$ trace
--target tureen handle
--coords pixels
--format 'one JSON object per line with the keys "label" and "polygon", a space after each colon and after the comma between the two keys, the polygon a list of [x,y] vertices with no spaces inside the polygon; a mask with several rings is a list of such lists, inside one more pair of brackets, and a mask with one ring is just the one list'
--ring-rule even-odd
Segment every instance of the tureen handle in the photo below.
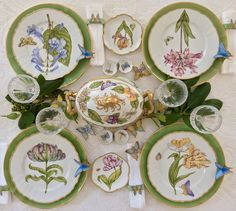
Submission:
{"label": "tureen handle", "polygon": [[152,113],[153,113],[154,109],[154,104],[153,100],[154,96],[153,92],[149,91],[151,90],[146,90],[143,95],[144,100],[146,97],[148,98],[149,108],[148,108],[144,110],[147,115],[148,113],[148,115]]}
{"label": "tureen handle", "polygon": [[75,98],[77,93],[70,91],[69,91],[65,93],[66,107],[66,111],[68,114],[73,116],[76,112],[77,112],[75,107],[73,107],[72,102],[70,98]]}

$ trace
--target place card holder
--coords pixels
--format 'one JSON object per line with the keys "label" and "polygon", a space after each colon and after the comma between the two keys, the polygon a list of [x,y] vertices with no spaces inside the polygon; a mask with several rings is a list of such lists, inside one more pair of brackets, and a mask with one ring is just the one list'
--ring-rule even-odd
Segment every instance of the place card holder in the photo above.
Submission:
{"label": "place card holder", "polygon": [[228,45],[227,49],[233,56],[234,57],[225,60],[222,67],[221,73],[224,74],[231,74],[235,73],[236,65],[236,58],[235,60],[236,52],[236,10],[229,10],[222,13],[222,23],[226,31],[226,33],[228,41]]}
{"label": "place card holder", "polygon": [[87,22],[91,37],[92,43],[92,52],[94,53],[93,56],[90,61],[90,64],[94,66],[101,66],[104,64],[105,60],[104,48],[103,37],[103,25],[104,23],[102,6],[94,4],[95,5],[88,5],[87,8]]}

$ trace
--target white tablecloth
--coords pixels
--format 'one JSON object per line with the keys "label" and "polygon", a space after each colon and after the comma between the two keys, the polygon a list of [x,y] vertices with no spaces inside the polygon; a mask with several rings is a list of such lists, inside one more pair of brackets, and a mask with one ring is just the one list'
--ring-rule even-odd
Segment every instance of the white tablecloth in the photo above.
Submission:
{"label": "white tablecloth", "polygon": [[[10,112],[10,105],[5,101],[4,97],[7,93],[7,85],[9,81],[15,74],[7,59],[5,49],[6,35],[10,25],[19,13],[32,6],[40,3],[53,2],[61,4],[71,8],[84,18],[86,17],[86,5],[96,3],[94,2],[103,4],[104,10],[104,16],[106,20],[113,15],[126,12],[133,16],[145,26],[153,14],[165,5],[179,1],[169,0],[59,0],[55,1],[37,0],[0,0],[0,99],[0,115]],[[215,133],[215,135],[223,148],[228,166],[230,166],[236,169],[236,81],[236,75],[224,75],[218,74],[210,80],[212,87],[211,96],[220,99],[225,103],[222,109],[223,121],[221,129]],[[127,187],[113,193],[105,193],[94,185],[89,176],[82,190],[72,201],[65,205],[54,210],[77,211],[123,211],[134,210],[129,208],[128,194]],[[218,192],[209,200],[201,205],[190,209],[193,210],[232,211],[236,209],[236,178],[234,173],[225,178]],[[95,136],[91,136],[89,140],[85,141],[75,129],[76,125],[72,123],[69,128],[73,132],[78,135],[88,154],[89,161],[92,162],[97,157],[107,152],[112,151],[117,153],[126,158],[124,151],[126,147],[114,144],[106,146],[99,143]],[[220,17],[222,12],[229,9],[236,9],[236,0],[195,0],[194,2],[201,4],[213,11]],[[0,140],[6,142],[11,142],[12,138],[19,132],[16,121],[0,118]],[[156,200],[146,190],[146,205],[143,210],[147,211],[156,210],[160,211],[183,210],[183,209],[173,208],[161,202]],[[86,72],[81,79],[67,88],[75,90],[88,80],[99,75],[103,75],[101,68],[90,67],[86,68]],[[0,211],[14,211],[39,210],[31,207],[24,204],[14,197],[13,200],[9,205],[0,205]],[[143,89],[151,88],[152,89],[156,88],[161,83],[153,76],[149,76],[137,81],[137,85]],[[145,140],[157,129],[152,122],[144,121],[144,127],[146,132],[140,132],[136,139]],[[139,64],[142,59],[141,49],[127,56],[132,59],[134,63]],[[120,58],[106,49],[106,59],[113,59]],[[132,80],[133,76],[131,72],[129,76]],[[132,141],[136,140],[132,137]],[[125,76],[121,74],[118,76]]]}

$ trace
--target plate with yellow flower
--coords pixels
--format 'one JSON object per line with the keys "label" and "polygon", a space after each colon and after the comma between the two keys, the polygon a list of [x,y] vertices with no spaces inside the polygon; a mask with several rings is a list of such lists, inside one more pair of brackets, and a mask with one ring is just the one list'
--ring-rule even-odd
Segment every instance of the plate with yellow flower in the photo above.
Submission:
{"label": "plate with yellow flower", "polygon": [[78,174],[79,163],[87,165],[87,161],[86,154],[78,139],[67,130],[63,130],[61,133],[54,136],[49,136],[38,132],[37,127],[31,127],[19,134],[11,143],[6,154],[4,166],[4,172],[8,188],[18,199],[25,203],[38,208],[50,208],[64,204],[70,200],[82,188],[87,176],[87,172],[83,171]]}
{"label": "plate with yellow flower", "polygon": [[189,207],[197,205],[204,202],[212,196],[218,189],[222,181],[222,178],[215,180],[216,168],[215,162],[224,165],[225,162],[222,150],[219,144],[213,135],[204,135],[196,132],[184,124],[180,123],[181,124],[174,124],[161,129],[152,135],[143,149],[141,156],[141,175],[147,188],[153,195],[169,205],[176,206]]}

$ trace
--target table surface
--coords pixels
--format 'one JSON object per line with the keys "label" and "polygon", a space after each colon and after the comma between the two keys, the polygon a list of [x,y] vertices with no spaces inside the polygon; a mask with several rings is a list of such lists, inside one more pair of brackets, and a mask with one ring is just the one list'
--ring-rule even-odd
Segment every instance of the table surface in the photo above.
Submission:
{"label": "table surface", "polygon": [[[219,98],[225,103],[222,109],[223,121],[222,126],[215,134],[223,149],[226,159],[227,165],[236,169],[236,142],[235,138],[236,122],[236,114],[235,110],[236,104],[236,75],[223,75],[219,73],[215,77],[210,80],[212,87],[211,97]],[[86,18],[86,6],[90,4],[98,3],[103,5],[105,21],[118,13],[127,13],[133,16],[145,27],[152,15],[157,11],[168,4],[181,1],[167,0],[69,0],[50,1],[67,6],[77,12],[81,17]],[[5,45],[7,32],[12,22],[16,17],[20,13],[26,9],[37,4],[51,2],[44,0],[0,0],[0,80],[0,115],[10,112],[10,105],[5,101],[4,97],[7,93],[7,85],[9,81],[15,74],[6,57]],[[54,210],[77,211],[128,211],[133,209],[129,208],[129,201],[127,187],[113,193],[105,193],[93,184],[89,176],[84,187],[72,201],[65,205]],[[217,193],[208,201],[196,207],[190,208],[192,210],[198,210],[231,211],[235,210],[236,200],[236,178],[235,174],[231,174],[226,177]],[[68,128],[79,137],[88,154],[89,162],[92,163],[96,157],[111,151],[115,152],[126,158],[124,151],[126,147],[114,144],[106,146],[99,143],[95,136],[91,136],[86,142],[74,128],[79,127],[73,123]],[[192,2],[198,3],[212,10],[219,18],[224,10],[236,9],[236,0],[196,0]],[[0,142],[10,142],[19,132],[16,121],[8,120],[4,118],[0,118]],[[146,205],[143,210],[147,211],[156,210],[162,211],[179,210],[183,210],[180,208],[173,208],[161,202],[154,199],[146,189]],[[101,68],[88,66],[86,70],[85,74],[76,82],[67,88],[75,91],[86,81],[102,74]],[[38,210],[38,209],[27,206],[13,196],[12,202],[7,205],[0,205],[0,211],[15,211]],[[148,76],[138,80],[136,84],[142,89],[154,89],[158,87],[160,83],[154,76]],[[140,132],[136,138],[131,137],[131,141],[140,140],[145,141],[156,129],[155,125],[147,120],[144,123],[145,132]],[[137,65],[143,60],[141,49],[127,56]],[[116,60],[120,57],[115,55],[106,49],[106,59],[112,59]],[[126,75],[117,75],[127,77],[133,79],[133,73]]]}

